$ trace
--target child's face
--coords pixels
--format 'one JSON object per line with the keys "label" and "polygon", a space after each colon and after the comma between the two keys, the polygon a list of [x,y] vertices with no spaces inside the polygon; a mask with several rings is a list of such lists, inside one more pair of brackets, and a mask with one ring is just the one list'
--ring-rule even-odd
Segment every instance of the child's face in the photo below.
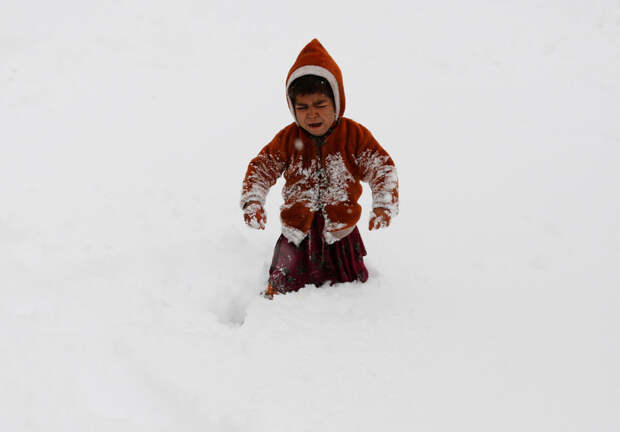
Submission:
{"label": "child's face", "polygon": [[323,135],[327,132],[334,122],[335,116],[335,110],[332,102],[329,96],[319,93],[311,93],[313,94],[301,95],[296,96],[294,106],[297,119],[300,125],[311,134],[317,136]]}

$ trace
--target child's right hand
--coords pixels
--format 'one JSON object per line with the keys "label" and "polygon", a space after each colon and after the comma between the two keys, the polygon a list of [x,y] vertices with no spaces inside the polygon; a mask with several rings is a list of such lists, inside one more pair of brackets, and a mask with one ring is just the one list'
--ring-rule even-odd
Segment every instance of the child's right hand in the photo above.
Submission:
{"label": "child's right hand", "polygon": [[257,202],[250,202],[245,206],[243,210],[245,223],[252,228],[257,229],[264,230],[267,218],[266,219],[266,214],[261,204]]}

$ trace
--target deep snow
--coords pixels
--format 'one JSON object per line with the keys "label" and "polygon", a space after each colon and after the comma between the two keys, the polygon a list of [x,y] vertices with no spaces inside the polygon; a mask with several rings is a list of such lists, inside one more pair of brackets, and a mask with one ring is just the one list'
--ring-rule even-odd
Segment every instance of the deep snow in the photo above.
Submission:
{"label": "deep snow", "polygon": [[[0,384],[1,431],[349,431],[404,430],[437,431],[616,431],[620,429],[620,290],[620,202],[620,1],[425,2],[364,4],[227,2],[28,2],[5,0],[0,17]],[[367,218],[360,221],[371,278],[368,283],[306,289],[268,302],[260,297],[278,230],[279,185],[269,194],[266,232],[245,228],[238,205],[241,180],[249,160],[290,118],[284,95],[284,77],[302,46],[317,36],[343,68],[348,116],[368,126],[397,162],[401,192],[401,213],[388,230],[367,232]],[[362,203],[370,211],[367,190]]]}

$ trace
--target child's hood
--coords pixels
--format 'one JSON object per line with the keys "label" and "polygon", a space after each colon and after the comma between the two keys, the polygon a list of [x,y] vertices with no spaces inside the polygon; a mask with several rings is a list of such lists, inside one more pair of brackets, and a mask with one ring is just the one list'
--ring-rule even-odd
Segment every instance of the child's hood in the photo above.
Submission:
{"label": "child's hood", "polygon": [[343,116],[345,108],[345,96],[341,71],[337,64],[327,51],[317,39],[314,39],[302,49],[295,62],[288,73],[286,81],[286,92],[287,102],[294,119],[296,120],[295,111],[288,94],[288,89],[291,83],[296,79],[305,75],[316,75],[326,79],[331,86],[334,96],[334,101],[336,116],[336,120]]}

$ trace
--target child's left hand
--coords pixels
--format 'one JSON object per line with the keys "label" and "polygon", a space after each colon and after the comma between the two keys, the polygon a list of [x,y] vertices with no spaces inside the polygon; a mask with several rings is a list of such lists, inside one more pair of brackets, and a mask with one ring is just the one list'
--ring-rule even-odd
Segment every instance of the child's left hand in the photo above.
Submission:
{"label": "child's left hand", "polygon": [[374,230],[384,228],[390,225],[391,219],[391,213],[389,209],[379,207],[372,210],[369,222],[369,230]]}

